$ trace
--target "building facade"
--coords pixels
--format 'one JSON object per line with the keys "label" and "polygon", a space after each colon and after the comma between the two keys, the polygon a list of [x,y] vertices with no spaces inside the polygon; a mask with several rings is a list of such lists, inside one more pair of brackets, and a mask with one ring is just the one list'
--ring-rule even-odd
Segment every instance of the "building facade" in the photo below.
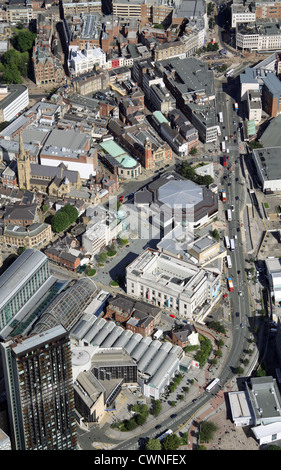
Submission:
{"label": "building facade", "polygon": [[47,257],[39,251],[32,249],[27,249],[18,257],[0,277],[0,329],[2,330],[17,314],[47,280],[50,277],[48,261]]}
{"label": "building facade", "polygon": [[69,335],[62,326],[57,326],[43,333],[23,338],[17,338],[1,343],[1,348],[4,368],[6,392],[7,396],[12,447],[13,450],[76,450],[76,427],[74,411],[74,391],[73,387],[71,353]]}

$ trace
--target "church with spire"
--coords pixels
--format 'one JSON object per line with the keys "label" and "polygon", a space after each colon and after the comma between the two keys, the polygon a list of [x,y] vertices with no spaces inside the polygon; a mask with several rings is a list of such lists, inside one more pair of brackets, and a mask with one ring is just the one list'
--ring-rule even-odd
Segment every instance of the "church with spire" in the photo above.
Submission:
{"label": "church with spire", "polygon": [[35,163],[31,163],[29,154],[25,149],[22,135],[20,132],[19,139],[19,152],[17,160],[17,168],[19,188],[23,190],[34,191],[34,192],[39,191],[49,195],[49,196],[64,197],[68,195],[72,188],[79,190],[82,185],[79,172],[77,171],[68,170],[65,164],[62,163],[56,167],[46,165],[42,165]]}

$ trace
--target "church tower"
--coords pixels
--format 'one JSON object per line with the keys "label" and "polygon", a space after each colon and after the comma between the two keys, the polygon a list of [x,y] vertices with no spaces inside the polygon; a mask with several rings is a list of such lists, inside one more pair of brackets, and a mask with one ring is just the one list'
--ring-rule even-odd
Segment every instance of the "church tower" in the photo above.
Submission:
{"label": "church tower", "polygon": [[18,176],[19,188],[22,189],[30,190],[30,173],[31,175],[30,166],[30,160],[28,152],[26,152],[24,148],[24,144],[22,136],[22,134],[20,131],[19,138],[19,152],[17,160],[17,166]]}

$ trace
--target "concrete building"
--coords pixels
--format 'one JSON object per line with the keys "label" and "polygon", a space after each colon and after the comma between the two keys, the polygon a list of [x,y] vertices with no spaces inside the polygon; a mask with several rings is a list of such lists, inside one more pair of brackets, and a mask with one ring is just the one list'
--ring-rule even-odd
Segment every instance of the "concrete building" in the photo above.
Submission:
{"label": "concrete building", "polygon": [[[247,91],[261,92],[262,104],[262,108],[269,116],[274,117],[280,113],[281,109],[281,83],[276,74],[277,73],[277,66],[273,72],[271,62],[268,69],[266,64],[259,67],[251,68],[246,68],[244,73],[240,74],[240,84],[241,88],[240,95],[242,101],[247,100]],[[277,58],[273,62],[277,62]]]}
{"label": "concrete building", "polygon": [[247,50],[251,52],[258,51],[266,51],[281,50],[281,35],[278,22],[272,22],[260,21],[256,23],[248,23],[238,24],[236,27],[236,48],[240,49],[243,51]]}
{"label": "concrete building", "polygon": [[229,398],[232,420],[236,426],[250,426],[253,433],[260,445],[271,443],[280,439],[281,435],[281,399],[279,389],[275,379],[269,375],[265,377],[258,377],[250,378],[249,381],[245,381],[245,391],[235,392],[229,392]]}
{"label": "concrete building", "polygon": [[265,193],[270,192],[281,192],[281,172],[280,165],[281,151],[281,147],[266,147],[268,148],[253,149],[252,156],[260,183],[261,183],[262,189]]}
{"label": "concrete building", "polygon": [[188,320],[196,320],[203,319],[209,309],[215,302],[219,295],[220,289],[220,276],[216,273],[203,268],[201,269],[189,262],[178,258],[174,256],[147,249],[130,264],[126,269],[126,284],[127,294],[137,298],[142,299],[162,308],[168,307],[179,315]]}
{"label": "concrete building", "polygon": [[0,115],[1,121],[10,121],[13,119],[25,109],[29,106],[29,98],[28,89],[26,86],[22,85],[8,84],[10,85],[2,85],[0,88]]}
{"label": "concrete building", "polygon": [[81,50],[78,46],[69,46],[69,53],[68,66],[71,76],[77,76],[88,72],[92,70],[96,66],[101,68],[105,68],[106,62],[106,54],[100,47],[91,48],[88,43],[85,49]]}
{"label": "concrete building", "polygon": [[7,326],[20,314],[22,308],[24,308],[33,297],[44,285],[48,280],[50,275],[49,270],[49,266],[47,257],[39,251],[32,249],[27,249],[18,257],[0,277],[0,292],[1,296],[0,305],[0,328],[2,337],[6,337]]}
{"label": "concrete building", "polygon": [[86,231],[82,235],[82,243],[84,250],[93,257],[99,253],[101,249],[109,245],[112,241],[116,239],[123,229],[122,219],[118,218],[118,213],[115,214],[110,211],[106,210],[100,206],[95,206],[97,207],[87,209],[86,215],[91,219],[86,228]]}
{"label": "concrete building", "polygon": [[262,105],[261,94],[259,91],[251,90],[247,90],[247,102],[248,120],[254,120],[257,126],[260,122],[262,118]]}
{"label": "concrete building", "polygon": [[160,230],[161,236],[166,235],[177,225],[190,226],[193,231],[209,223],[217,215],[218,209],[218,196],[211,191],[207,187],[202,187],[191,181],[183,179],[181,176],[174,172],[166,172],[154,181],[148,184],[146,188],[136,192],[134,196],[134,205],[136,209],[144,207],[143,216],[149,214],[151,224]]}
{"label": "concrete building", "polygon": [[176,99],[176,104],[177,108],[184,113],[197,130],[202,141],[207,143],[212,142],[217,140],[217,115],[215,101],[215,93],[213,72],[208,69],[207,64],[195,58],[180,59],[170,59],[156,63],[156,66],[163,75],[164,83]]}
{"label": "concrete building", "polygon": [[266,258],[265,263],[267,279],[269,283],[269,291],[272,299],[274,297],[273,304],[280,306],[281,302],[281,259],[272,257],[273,258]]}
{"label": "concrete building", "polygon": [[62,5],[64,16],[69,15],[75,15],[101,13],[102,9],[102,2],[98,0],[96,1],[90,1],[92,0],[76,3],[78,2],[72,1],[67,1],[63,0]]}

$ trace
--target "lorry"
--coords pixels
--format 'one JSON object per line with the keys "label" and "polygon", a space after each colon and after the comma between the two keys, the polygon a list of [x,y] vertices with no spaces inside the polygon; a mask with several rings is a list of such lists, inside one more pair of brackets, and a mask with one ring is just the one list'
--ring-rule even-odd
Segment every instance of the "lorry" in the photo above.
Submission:
{"label": "lorry", "polygon": [[221,193],[222,202],[226,202],[226,191],[224,190],[222,190]]}
{"label": "lorry", "polygon": [[230,242],[230,247],[231,251],[235,251],[235,243],[234,239],[231,239]]}
{"label": "lorry", "polygon": [[157,329],[157,331],[153,334],[153,338],[154,340],[158,340],[162,335],[163,334],[163,330],[159,329]]}
{"label": "lorry", "polygon": [[223,113],[221,112],[219,112],[219,122],[222,123],[223,123]]}
{"label": "lorry", "polygon": [[226,146],[225,141],[222,141],[221,144],[221,148],[224,153],[226,150]]}
{"label": "lorry", "polygon": [[228,278],[228,287],[230,292],[234,292],[234,287],[233,283],[232,278]]}

